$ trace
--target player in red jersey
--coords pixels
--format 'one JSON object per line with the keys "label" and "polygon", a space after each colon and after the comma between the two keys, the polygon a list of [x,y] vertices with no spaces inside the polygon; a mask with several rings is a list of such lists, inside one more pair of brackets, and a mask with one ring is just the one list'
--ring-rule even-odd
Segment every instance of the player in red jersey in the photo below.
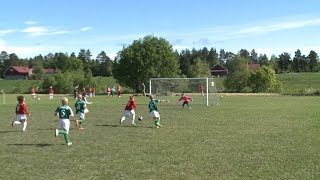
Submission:
{"label": "player in red jersey", "polygon": [[132,119],[131,123],[132,125],[136,125],[135,122],[135,116],[136,102],[133,96],[131,96],[130,95],[129,100],[126,105],[125,107],[125,111],[123,116],[120,120],[120,124],[122,124],[126,117],[130,115],[132,115]]}
{"label": "player in red jersey", "polygon": [[204,92],[205,88],[203,84],[200,84],[199,89],[202,96],[204,96]]}
{"label": "player in red jersey", "polygon": [[190,110],[191,108],[191,106],[189,104],[190,101],[192,101],[194,100],[190,97],[183,94],[181,94],[181,98],[178,100],[178,104],[180,101],[183,101],[182,108],[184,108],[185,104],[187,105]]}
{"label": "player in red jersey", "polygon": [[49,100],[52,100],[54,95],[54,90],[52,86],[50,86],[49,90],[48,94],[49,92]]}
{"label": "player in red jersey", "polygon": [[34,87],[32,87],[31,92],[32,97],[35,98],[36,98],[36,88]]}
{"label": "player in red jersey", "polygon": [[23,124],[23,128],[22,131],[25,132],[27,127],[27,116],[25,115],[32,115],[29,112],[25,103],[25,99],[24,96],[18,96],[17,98],[18,104],[16,106],[16,120],[12,122],[12,127],[16,124],[20,125]]}

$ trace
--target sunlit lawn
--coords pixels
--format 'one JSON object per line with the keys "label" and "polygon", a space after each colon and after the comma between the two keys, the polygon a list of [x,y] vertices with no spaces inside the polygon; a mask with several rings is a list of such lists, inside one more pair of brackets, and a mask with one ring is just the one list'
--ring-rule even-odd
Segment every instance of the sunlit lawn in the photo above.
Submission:
{"label": "sunlit lawn", "polygon": [[[39,100],[34,100],[27,96],[27,104],[32,114],[29,118],[28,132],[22,134],[20,126],[12,128],[10,123],[15,117],[14,111],[16,103],[15,95],[8,95],[6,99],[6,105],[0,104],[1,119],[0,124],[0,179],[320,179],[320,144],[319,97],[266,96],[225,96],[220,99],[220,106],[207,107],[200,105],[193,105],[191,110],[181,108],[181,104],[177,104],[177,97],[169,97],[170,103],[163,103],[159,105],[162,128],[157,130],[148,116],[147,104],[148,99],[144,97],[136,97],[138,105],[137,114],[144,117],[143,121],[137,121],[137,127],[131,127],[129,119],[120,126],[119,121],[128,98],[125,94],[122,98],[99,96],[92,99],[93,104],[88,106],[90,111],[86,118],[84,132],[75,129],[73,122],[70,134],[73,145],[66,146],[62,136],[54,137],[53,130],[59,127],[58,119],[53,114],[54,110],[60,103],[61,96],[50,101],[44,96]],[[73,109],[74,101],[70,95],[70,105]]]}

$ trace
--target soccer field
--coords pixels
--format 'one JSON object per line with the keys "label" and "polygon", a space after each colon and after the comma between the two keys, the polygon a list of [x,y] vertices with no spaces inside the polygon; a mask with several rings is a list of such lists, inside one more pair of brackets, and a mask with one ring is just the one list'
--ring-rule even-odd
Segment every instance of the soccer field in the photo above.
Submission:
{"label": "soccer field", "polygon": [[[7,95],[5,104],[0,103],[1,120],[0,125],[0,179],[139,179],[308,179],[320,179],[320,118],[319,113],[320,97],[300,96],[227,96],[220,98],[220,105],[209,107],[193,104],[191,110],[181,108],[181,103],[177,105],[178,97],[169,97],[170,103],[160,103],[158,107],[160,111],[162,128],[156,129],[148,113],[147,105],[148,99],[144,97],[136,97],[137,107],[136,114],[144,117],[143,121],[136,121],[137,126],[131,126],[129,118],[120,126],[119,121],[128,98],[125,94],[122,98],[98,96],[88,100],[94,103],[88,106],[90,111],[86,118],[84,131],[76,130],[72,120],[70,136],[73,143],[70,147],[65,144],[62,136],[54,137],[54,129],[59,127],[58,118],[53,115],[56,108],[60,103],[62,96],[49,101],[47,96],[41,96],[41,100],[31,99],[28,94],[25,101],[32,115],[28,117],[28,132],[21,133],[22,126],[11,127],[11,122],[15,116],[16,95]],[[74,111],[74,99],[69,95],[69,104]]]}

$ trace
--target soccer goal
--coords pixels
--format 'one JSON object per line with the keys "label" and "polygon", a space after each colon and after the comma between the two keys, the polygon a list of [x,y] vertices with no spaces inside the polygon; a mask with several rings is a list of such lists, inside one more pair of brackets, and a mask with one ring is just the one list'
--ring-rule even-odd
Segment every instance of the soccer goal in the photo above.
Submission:
{"label": "soccer goal", "polygon": [[214,78],[150,78],[149,85],[149,94],[159,96],[177,96],[177,99],[183,93],[193,98],[192,104],[202,104],[208,106],[219,105],[219,99],[217,93],[216,84]]}

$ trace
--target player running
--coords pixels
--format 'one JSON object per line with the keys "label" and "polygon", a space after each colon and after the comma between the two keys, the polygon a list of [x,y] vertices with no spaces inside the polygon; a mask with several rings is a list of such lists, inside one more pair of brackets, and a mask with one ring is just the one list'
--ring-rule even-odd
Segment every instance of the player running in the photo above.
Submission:
{"label": "player running", "polygon": [[24,132],[28,131],[26,130],[27,126],[27,116],[25,115],[31,115],[28,110],[26,105],[24,96],[18,96],[17,98],[18,104],[16,106],[16,120],[12,122],[12,126],[13,128],[15,124],[21,125],[22,124],[23,124],[23,128],[22,131]]}
{"label": "player running", "polygon": [[87,108],[86,106],[86,102],[81,98],[83,98],[81,94],[78,94],[78,99],[75,104],[76,112],[76,113],[78,117],[79,118],[75,120],[75,124],[78,129],[79,127],[79,130],[83,130],[84,129],[82,125],[85,120],[85,109]]}
{"label": "player running", "polygon": [[126,117],[132,115],[132,118],[131,125],[134,125],[132,126],[136,125],[135,122],[135,116],[136,102],[133,96],[130,96],[128,101],[125,107],[125,111],[122,118],[120,120],[120,124],[122,124]]}
{"label": "player running", "polygon": [[183,109],[186,104],[190,110],[191,108],[191,106],[189,104],[190,101],[194,101],[193,100],[191,97],[184,95],[186,94],[181,94],[181,96],[179,100],[178,99],[178,103],[181,101],[183,101],[182,107]]}

